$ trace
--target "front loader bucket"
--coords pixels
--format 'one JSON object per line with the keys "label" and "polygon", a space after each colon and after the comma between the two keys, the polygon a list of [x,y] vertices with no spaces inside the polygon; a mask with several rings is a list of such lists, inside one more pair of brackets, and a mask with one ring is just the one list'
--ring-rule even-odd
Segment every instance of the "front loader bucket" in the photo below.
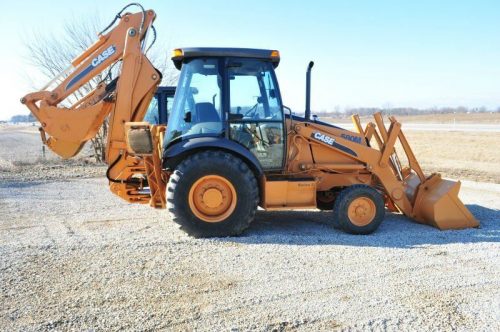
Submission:
{"label": "front loader bucket", "polygon": [[413,218],[419,222],[433,226],[442,230],[471,228],[472,227],[478,227],[479,223],[461,201],[458,197],[461,183],[450,180],[442,179],[439,174],[433,174],[417,187],[413,210]]}
{"label": "front loader bucket", "polygon": [[[358,116],[353,116],[353,121],[359,133],[364,134],[368,142],[374,137],[379,148],[380,155],[377,167],[372,166],[372,170],[377,176],[384,188],[387,196],[392,199],[391,204],[408,217],[420,223],[431,225],[441,230],[470,228],[479,226],[479,223],[461,201],[458,197],[461,182],[441,179],[440,174],[433,174],[427,178],[422,170],[401,128],[401,124],[393,117],[389,117],[391,124],[387,131],[381,113],[374,113],[375,124],[369,123],[364,131]],[[402,165],[394,145],[398,139],[407,160],[407,165]],[[389,168],[390,172],[385,171]]]}

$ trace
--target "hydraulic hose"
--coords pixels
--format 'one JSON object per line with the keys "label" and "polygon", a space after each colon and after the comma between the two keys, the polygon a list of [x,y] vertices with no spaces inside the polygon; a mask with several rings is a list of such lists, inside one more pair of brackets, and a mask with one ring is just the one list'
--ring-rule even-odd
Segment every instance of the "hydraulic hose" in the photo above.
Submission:
{"label": "hydraulic hose", "polygon": [[114,163],[111,163],[106,172],[106,176],[108,180],[109,181],[115,183],[133,184],[137,184],[141,182],[140,181],[124,180],[117,180],[110,177],[110,172],[114,167],[121,159],[123,155],[121,154],[112,162]]}
{"label": "hydraulic hose", "polygon": [[137,6],[141,8],[142,13],[142,17],[140,30],[141,32],[144,24],[145,16],[145,11],[142,5],[138,3],[130,3],[124,7],[117,13],[115,17],[110,24],[99,33],[101,35],[114,25],[115,22],[122,17],[121,14],[128,8],[132,6]]}
{"label": "hydraulic hose", "polygon": [[[141,4],[137,3],[130,3],[121,9],[116,15],[109,25],[100,32],[99,35],[101,35],[111,28],[115,23],[116,21],[122,17],[122,13],[128,8],[132,6],[136,6],[140,8],[142,13],[141,26],[140,24],[139,34],[141,34],[144,27],[144,24],[146,12],[144,8]],[[147,47],[146,52],[153,46],[156,41],[157,37],[157,33],[155,27],[151,24],[151,28],[153,32],[153,39],[150,45]]]}

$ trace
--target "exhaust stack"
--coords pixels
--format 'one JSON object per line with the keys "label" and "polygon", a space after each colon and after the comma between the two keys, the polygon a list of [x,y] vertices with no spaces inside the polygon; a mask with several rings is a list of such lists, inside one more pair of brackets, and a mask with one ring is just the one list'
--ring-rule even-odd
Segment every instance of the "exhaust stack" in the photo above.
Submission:
{"label": "exhaust stack", "polygon": [[305,117],[306,121],[310,121],[311,115],[310,103],[311,87],[311,70],[314,65],[314,61],[310,61],[308,65],[307,71],[306,74],[306,98],[305,113]]}

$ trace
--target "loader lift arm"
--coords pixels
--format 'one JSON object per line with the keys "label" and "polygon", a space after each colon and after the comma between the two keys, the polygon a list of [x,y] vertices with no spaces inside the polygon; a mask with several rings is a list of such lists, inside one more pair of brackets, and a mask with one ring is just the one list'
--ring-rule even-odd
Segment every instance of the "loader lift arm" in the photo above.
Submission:
{"label": "loader lift arm", "polygon": [[[336,172],[341,172],[347,170],[355,170],[373,174],[376,180],[374,185],[380,185],[383,189],[389,207],[395,207],[391,210],[399,211],[415,221],[433,226],[440,229],[459,229],[479,226],[478,222],[458,198],[458,192],[460,188],[460,182],[443,179],[436,173],[426,177],[423,172],[401,128],[403,126],[393,117],[389,117],[391,123],[388,130],[386,128],[381,113],[374,113],[375,124],[370,122],[363,131],[358,115],[352,117],[353,123],[359,133],[365,137],[369,144],[374,136],[379,149],[374,148],[369,145],[360,144],[339,136],[334,137],[335,145],[318,139],[313,141],[308,139],[318,133],[325,135],[331,135],[325,127],[312,122],[295,124],[294,132],[310,144],[318,144],[345,156],[353,161],[349,164],[304,164],[305,169],[325,169]],[[395,145],[398,139],[408,162],[408,167],[402,167],[395,149]]]}
{"label": "loader lift arm", "polygon": [[[159,145],[155,141],[160,141],[164,131],[164,126],[149,127],[147,123],[143,124],[153,136],[152,141],[153,152],[138,156],[126,151],[126,123],[142,121],[153,96],[161,80],[161,73],[154,67],[146,56],[147,33],[155,28],[151,25],[157,16],[153,10],[145,10],[138,4],[130,4],[122,9],[108,27],[98,35],[98,40],[86,50],[72,61],[70,67],[58,75],[41,90],[24,96],[20,101],[26,105],[41,124],[40,130],[43,142],[54,152],[64,158],[71,158],[79,152],[87,141],[95,136],[105,119],[109,114],[109,131],[106,149],[106,161],[110,166],[107,173],[111,191],[130,202],[150,203],[153,207],[165,207],[164,197],[152,198],[157,190],[163,190],[164,174],[153,168],[155,164],[152,160],[160,156]],[[110,82],[101,81],[94,89],[84,89],[86,84],[99,74],[121,64],[117,78]],[[139,6],[142,11],[135,13],[123,12],[132,5]],[[154,184],[149,193],[143,188],[146,183]],[[76,93],[84,98],[73,101]]]}

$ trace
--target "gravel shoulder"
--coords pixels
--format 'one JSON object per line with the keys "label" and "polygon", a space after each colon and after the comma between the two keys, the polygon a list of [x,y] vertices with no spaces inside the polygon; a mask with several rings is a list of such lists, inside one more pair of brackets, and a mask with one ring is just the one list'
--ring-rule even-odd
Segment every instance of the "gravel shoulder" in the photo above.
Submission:
{"label": "gravel shoulder", "polygon": [[47,181],[43,179],[28,181],[11,177],[0,180],[0,298],[0,329],[33,331],[55,329],[60,330],[111,329],[226,330],[234,328],[242,330],[355,330],[378,329],[401,330],[500,330],[500,185],[464,181],[460,196],[481,223],[481,229],[442,231],[414,223],[399,215],[388,214],[379,231],[369,236],[351,236],[321,224],[330,214],[321,212],[259,212],[254,223],[241,237],[204,240],[190,239],[170,221],[166,212],[123,202],[108,191],[105,178],[94,178]]}

